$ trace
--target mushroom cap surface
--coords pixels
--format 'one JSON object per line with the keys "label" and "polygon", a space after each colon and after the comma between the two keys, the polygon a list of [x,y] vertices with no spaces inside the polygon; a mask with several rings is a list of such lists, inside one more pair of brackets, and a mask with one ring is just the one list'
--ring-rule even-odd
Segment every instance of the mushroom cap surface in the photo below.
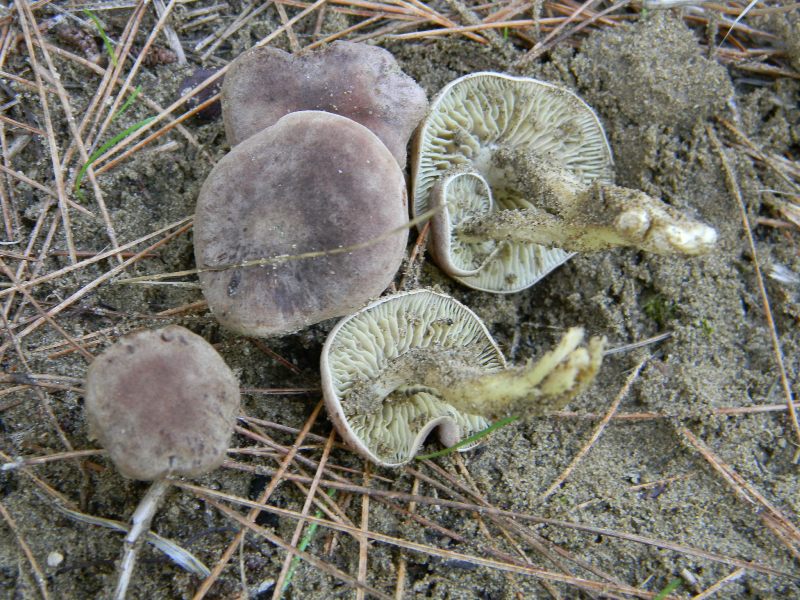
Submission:
{"label": "mushroom cap surface", "polygon": [[[466,363],[479,372],[491,373],[503,370],[506,365],[504,357],[481,320],[467,307],[446,295],[423,289],[383,297],[339,322],[330,333],[323,348],[321,359],[321,372],[323,393],[328,413],[343,439],[361,455],[382,466],[399,466],[411,460],[431,431],[436,428],[443,444],[449,447],[489,426],[488,421],[482,416],[462,413],[438,397],[436,389],[424,386],[416,377],[436,361],[438,370],[446,372],[448,359]],[[387,393],[356,401],[354,392],[360,385],[377,383]]]}
{"label": "mushroom cap surface", "polygon": [[[340,115],[317,111],[302,111],[290,114],[236,146],[213,169],[201,189],[196,210],[194,231],[195,256],[202,288],[213,314],[223,326],[244,335],[264,337],[292,332],[316,322],[350,313],[381,293],[388,286],[403,260],[408,233],[403,227],[408,221],[407,196],[404,178],[395,159],[379,139],[365,127]],[[338,252],[299,259],[292,256],[333,250]],[[368,247],[345,252],[341,249],[372,241]],[[232,266],[262,260],[260,264],[241,267]]]}
{"label": "mushroom cap surface", "polygon": [[182,327],[173,325],[161,329],[136,332],[122,337],[94,360],[86,373],[85,408],[90,433],[108,452],[117,469],[126,477],[142,480],[157,480],[169,475],[198,476],[213,470],[222,463],[232,435],[240,400],[238,383],[235,376],[212,346],[201,337]]}
{"label": "mushroom cap surface", "polygon": [[427,98],[423,89],[400,69],[391,53],[379,47],[350,42],[335,42],[322,50],[296,55],[271,47],[254,48],[242,54],[231,63],[222,88],[223,118],[229,143],[234,146],[256,132],[271,125],[288,113],[303,110],[318,110],[335,113],[350,118],[372,130],[391,151],[401,168],[405,168],[408,140],[427,110]]}
{"label": "mushroom cap surface", "polygon": [[[412,154],[413,213],[418,216],[433,206],[433,188],[440,177],[455,170],[477,172],[489,183],[495,210],[534,208],[531,200],[503,186],[501,175],[493,168],[492,157],[497,149],[508,148],[534,152],[558,162],[585,184],[596,180],[611,183],[613,179],[613,159],[603,128],[593,110],[575,94],[561,87],[534,79],[482,71],[459,78],[445,86],[432,102],[428,114],[420,127]],[[548,248],[535,243],[508,242],[487,265],[474,275],[455,277],[462,283],[479,290],[503,293],[510,293],[526,289],[573,255],[558,248]]]}

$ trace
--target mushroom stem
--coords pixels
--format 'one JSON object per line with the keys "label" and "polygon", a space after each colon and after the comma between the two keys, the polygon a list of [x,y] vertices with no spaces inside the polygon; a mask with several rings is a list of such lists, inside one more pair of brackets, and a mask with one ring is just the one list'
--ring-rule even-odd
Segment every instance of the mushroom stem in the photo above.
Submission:
{"label": "mushroom stem", "polygon": [[567,251],[590,252],[621,246],[630,246],[661,255],[694,255],[708,252],[714,245],[717,235],[714,229],[690,218],[658,199],[639,191],[595,180],[591,185],[585,185],[567,169],[542,156],[527,150],[500,149],[492,156],[489,181],[496,197],[506,196],[519,198],[533,207],[515,210],[500,210],[470,220],[458,228],[457,235],[462,242],[469,243],[490,240],[511,240],[559,247]]}
{"label": "mushroom stem", "polygon": [[593,337],[585,348],[581,346],[584,336],[582,328],[570,328],[555,348],[536,361],[488,374],[477,366],[480,362],[477,357],[461,349],[452,348],[435,350],[430,348],[411,350],[391,361],[391,365],[379,377],[355,383],[348,392],[348,411],[354,414],[370,414],[382,409],[383,401],[394,391],[399,391],[411,383],[413,388],[422,386],[461,412],[493,419],[508,415],[533,416],[561,409],[568,401],[590,384],[601,366],[605,339]]}
{"label": "mushroom stem", "polygon": [[114,600],[124,600],[126,596],[128,587],[134,570],[137,557],[145,538],[142,534],[147,532],[159,506],[166,492],[170,486],[170,482],[167,478],[154,481],[134,512],[131,521],[131,527],[125,538],[122,558],[120,562],[118,582],[113,596]]}
{"label": "mushroom stem", "polygon": [[582,328],[570,328],[556,347],[536,361],[529,361],[524,365],[466,380],[439,390],[443,400],[462,411],[494,419],[507,415],[526,416],[535,416],[559,410],[591,383],[601,366],[605,338],[592,338],[585,347],[581,346],[584,336]]}

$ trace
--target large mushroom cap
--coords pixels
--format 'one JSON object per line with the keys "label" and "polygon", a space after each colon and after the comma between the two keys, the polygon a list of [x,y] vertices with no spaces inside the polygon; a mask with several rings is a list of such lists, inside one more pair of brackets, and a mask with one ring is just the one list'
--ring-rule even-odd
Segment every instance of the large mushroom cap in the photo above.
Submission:
{"label": "large mushroom cap", "polygon": [[[532,152],[558,162],[585,184],[597,180],[610,183],[613,177],[611,152],[601,124],[590,107],[570,91],[535,79],[492,73],[475,73],[458,79],[447,85],[432,102],[428,115],[421,126],[412,156],[413,192],[413,210],[415,215],[422,214],[434,205],[432,191],[438,179],[449,172],[474,171],[488,181],[496,210],[532,208],[531,200],[504,185],[503,170],[497,170],[492,158],[498,150]],[[527,288],[572,256],[559,248],[547,248],[538,244],[511,241],[507,243],[486,266],[473,275],[455,277],[468,286],[485,291],[509,293]],[[486,249],[479,244],[476,253],[485,257]]]}
{"label": "large mushroom cap", "polygon": [[202,338],[179,326],[169,326],[162,329],[137,332],[123,337],[94,360],[88,369],[85,394],[85,409],[90,432],[108,452],[117,469],[126,477],[143,480],[157,480],[169,475],[199,476],[221,465],[228,447],[239,406],[239,390],[236,378],[212,346]]}
{"label": "large mushroom cap", "polygon": [[272,47],[254,48],[240,55],[229,67],[222,91],[223,116],[229,143],[233,146],[260,130],[271,125],[288,113],[301,110],[319,110],[343,115],[360,123],[374,132],[391,151],[401,168],[405,167],[408,140],[427,109],[427,99],[424,90],[400,69],[391,53],[381,48],[360,43],[336,42],[322,50],[298,55],[293,55]]}
{"label": "large mushroom cap", "polygon": [[[436,389],[407,382],[412,381],[423,383],[426,371],[435,363],[438,372],[447,372],[448,362],[486,373],[501,371],[505,366],[504,357],[480,319],[470,309],[448,296],[426,290],[417,290],[382,298],[343,320],[331,331],[322,351],[321,368],[323,391],[328,413],[345,441],[363,456],[383,466],[397,466],[410,461],[433,428],[439,428],[439,437],[447,447],[489,426],[486,418],[461,412],[440,398]],[[366,398],[357,391],[366,384],[375,389],[382,389],[382,393]]]}
{"label": "large mushroom cap", "polygon": [[[292,113],[238,145],[216,165],[202,187],[197,204],[195,222],[195,255],[203,292],[215,317],[226,327],[243,335],[266,336],[288,333],[316,322],[350,313],[378,295],[389,285],[403,258],[408,232],[401,227],[408,222],[406,191],[403,174],[385,145],[367,128],[345,117],[316,110]],[[323,251],[337,250],[372,241],[380,240],[359,250],[324,255]],[[288,256],[282,261],[237,268],[233,265]],[[323,253],[311,258],[291,259],[297,255],[315,252]]]}

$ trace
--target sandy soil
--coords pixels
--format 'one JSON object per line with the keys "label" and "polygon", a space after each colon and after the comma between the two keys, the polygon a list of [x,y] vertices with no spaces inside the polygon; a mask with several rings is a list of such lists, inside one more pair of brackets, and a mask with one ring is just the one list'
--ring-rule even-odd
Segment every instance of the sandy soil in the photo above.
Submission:
{"label": "sandy soil", "polygon": [[[447,279],[428,260],[404,274],[405,287],[430,286],[453,295],[478,312],[512,361],[520,362],[547,349],[568,326],[579,324],[618,347],[669,331],[673,336],[658,344],[609,356],[596,383],[567,407],[576,414],[526,420],[500,430],[479,449],[462,455],[464,470],[451,458],[437,460],[443,469],[475,488],[493,506],[534,516],[672,542],[783,572],[771,575],[731,563],[557,525],[524,523],[528,538],[512,533],[517,549],[487,517],[446,507],[418,505],[416,513],[461,535],[463,539],[414,522],[373,499],[369,527],[399,538],[487,558],[491,547],[518,557],[523,550],[533,566],[560,571],[534,547],[533,535],[546,546],[557,545],[621,582],[657,593],[677,578],[676,597],[689,597],[736,571],[737,575],[716,598],[800,598],[798,562],[769,528],[770,517],[760,504],[739,496],[696,447],[707,448],[796,524],[800,510],[796,437],[784,410],[730,414],[722,409],[786,404],[741,214],[708,131],[731,142],[719,118],[735,123],[765,154],[798,158],[800,151],[800,80],[745,75],[704,56],[698,37],[675,13],[653,12],[629,25],[591,34],[578,51],[564,45],[520,70],[511,65],[523,52],[499,35],[487,47],[461,39],[383,44],[431,95],[455,77],[482,69],[532,76],[569,86],[597,109],[615,154],[617,182],[649,192],[715,226],[721,235],[716,252],[690,260],[656,257],[627,249],[575,257],[532,289],[505,297],[470,291]],[[81,472],[71,460],[0,473],[0,499],[41,566],[53,598],[99,598],[114,582],[121,535],[65,517],[26,473],[38,475],[88,514],[125,521],[146,489],[145,483],[124,480],[102,457],[90,457]],[[127,330],[177,322],[209,339],[236,371],[244,388],[317,388],[319,351],[332,321],[264,343],[291,363],[291,370],[250,341],[221,330],[206,311],[165,319],[155,313],[202,299],[193,287],[102,285],[60,317],[74,337],[103,329],[100,348]],[[199,187],[214,162],[227,151],[221,122],[186,124],[202,145],[202,152],[174,132],[160,143],[175,142],[174,149],[146,148],[99,180],[120,241],[132,240],[191,214]],[[46,398],[74,449],[96,448],[86,433],[79,388],[59,391],[20,390],[2,400],[19,399],[0,413],[0,449],[9,456],[38,456],[64,451],[43,413]],[[547,598],[552,594],[535,578],[456,560],[406,552],[406,598]],[[800,274],[796,230],[754,224],[753,233],[790,382],[800,376],[800,283],[765,277],[778,265]],[[189,492],[173,489],[152,527],[213,566],[236,530],[235,525]],[[726,145],[725,155],[741,189],[749,221],[782,216],[774,209],[787,183],[737,146]],[[250,534],[241,555],[237,555],[207,597],[239,598],[244,580],[254,598],[259,585],[278,575],[285,553]],[[201,581],[148,547],[135,576],[133,598],[189,598]],[[244,394],[244,414],[300,429],[320,396],[315,392],[297,395]],[[0,527],[0,597],[38,598],[37,585],[9,527]],[[43,327],[23,341],[32,372],[82,378],[86,362],[75,353],[55,355],[44,347],[62,340],[54,330]],[[544,500],[542,495],[588,441],[599,419],[579,415],[605,413],[641,360],[645,364],[619,406],[618,413],[659,413],[659,418],[612,421],[566,481]],[[300,563],[285,598],[352,597],[353,591],[314,567]],[[193,268],[191,235],[176,238],[128,271],[131,276]],[[142,91],[163,105],[170,104],[191,67],[160,65],[141,72]],[[328,554],[331,535],[320,529],[308,550],[351,575],[358,571],[359,542],[341,534]],[[270,477],[224,468],[199,481],[204,487],[254,499]],[[392,594],[402,553],[375,541],[369,551],[368,584]],[[39,302],[54,304],[115,264],[103,262],[35,289]],[[228,60],[276,27],[277,15],[270,10],[261,22],[244,28],[216,55]],[[73,224],[77,248],[98,251],[105,245],[102,225],[77,215]],[[34,142],[14,162],[27,175],[42,181],[50,167],[46,151]],[[415,476],[408,470],[375,470],[374,488],[410,492]],[[797,61],[798,18],[763,18],[757,22],[787,41]],[[23,232],[28,236],[44,201],[33,189],[19,184]],[[272,495],[271,504],[299,511],[305,496],[285,480]],[[262,514],[259,524],[290,540],[296,522]],[[135,102],[118,125],[120,130],[153,113]],[[84,68],[63,64],[62,81],[75,85],[90,76]],[[360,520],[361,496],[336,496],[356,524]],[[331,456],[332,463],[363,470],[360,460],[341,447]],[[238,462],[275,468],[272,458],[233,454]],[[456,500],[423,480],[417,493]],[[4,372],[22,370],[12,348],[4,357]],[[330,12],[322,31],[342,29],[341,18]],[[311,431],[325,437],[331,427],[323,415]],[[564,597],[579,597],[576,587],[552,584]],[[579,577],[598,577],[571,563],[565,571]],[[268,430],[278,442],[290,445],[294,435]],[[71,88],[79,112],[90,98]],[[55,123],[63,142],[69,138],[66,122]],[[50,258],[47,272],[66,264],[63,258]],[[427,466],[414,465],[423,474],[443,480]],[[25,102],[37,103],[33,93],[19,88]],[[253,442],[237,436],[234,447],[253,446]],[[24,57],[15,55],[11,64],[22,71]]]}

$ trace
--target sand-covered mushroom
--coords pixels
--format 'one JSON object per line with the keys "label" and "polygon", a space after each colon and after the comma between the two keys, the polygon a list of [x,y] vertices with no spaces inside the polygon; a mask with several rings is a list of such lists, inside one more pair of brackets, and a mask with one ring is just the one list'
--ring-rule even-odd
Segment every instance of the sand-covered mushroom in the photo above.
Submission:
{"label": "sand-covered mushroom", "polygon": [[[419,216],[434,207],[440,208],[432,242],[433,252],[443,270],[469,286],[486,291],[512,292],[527,288],[577,252],[598,250],[619,246],[631,246],[659,254],[698,254],[708,251],[717,239],[714,229],[692,219],[662,201],[635,190],[613,185],[613,161],[603,128],[593,110],[572,92],[543,81],[494,73],[474,73],[451,82],[436,96],[418,134],[413,155],[413,212]],[[474,272],[459,270],[458,265],[475,266]]]}
{"label": "sand-covered mushroom", "polygon": [[234,146],[263,128],[270,126],[288,113],[303,110],[319,110],[340,114],[356,121],[373,131],[391,151],[402,169],[406,166],[407,142],[427,110],[427,98],[423,89],[401,70],[391,53],[381,48],[361,43],[337,41],[321,50],[294,55],[272,47],[256,47],[242,54],[232,62],[226,75],[222,91],[223,118],[229,143]]}
{"label": "sand-covered mushroom", "polygon": [[201,337],[182,327],[173,325],[160,329],[136,332],[123,337],[97,357],[88,368],[85,385],[85,410],[90,432],[108,452],[118,471],[126,477],[154,481],[133,514],[131,528],[126,535],[116,588],[112,597],[116,600],[125,599],[141,543],[173,476],[198,476],[212,471],[222,463],[229,445],[240,403],[239,387],[235,376],[212,346]]}
{"label": "sand-covered mushroom", "polygon": [[487,427],[490,419],[511,415],[518,416],[536,415],[559,409],[591,382],[601,365],[604,340],[595,337],[582,347],[583,331],[577,328],[569,330],[557,346],[537,361],[509,368],[500,350],[479,318],[467,307],[446,295],[422,289],[382,298],[343,320],[332,330],[324,346],[321,359],[321,377],[327,411],[343,439],[361,455],[382,466],[399,466],[412,459],[428,435],[437,427],[440,441],[448,447]]}
{"label": "sand-covered mushroom", "polygon": [[[213,169],[200,191],[195,218],[195,253],[202,288],[213,314],[225,327],[248,336],[269,336],[291,332],[321,320],[348,314],[379,295],[389,285],[403,258],[407,239],[407,194],[403,175],[388,149],[369,129],[345,117],[317,110],[291,113],[233,148]],[[348,249],[364,244],[358,251]]]}
{"label": "sand-covered mushroom", "polygon": [[85,409],[90,432],[108,452],[117,469],[127,477],[143,480],[155,480],[170,475],[194,476],[209,472],[221,464],[229,444],[239,406],[239,390],[236,378],[213,347],[201,337],[180,326],[169,326],[162,329],[137,332],[123,337],[96,358],[89,367],[86,378]]}

